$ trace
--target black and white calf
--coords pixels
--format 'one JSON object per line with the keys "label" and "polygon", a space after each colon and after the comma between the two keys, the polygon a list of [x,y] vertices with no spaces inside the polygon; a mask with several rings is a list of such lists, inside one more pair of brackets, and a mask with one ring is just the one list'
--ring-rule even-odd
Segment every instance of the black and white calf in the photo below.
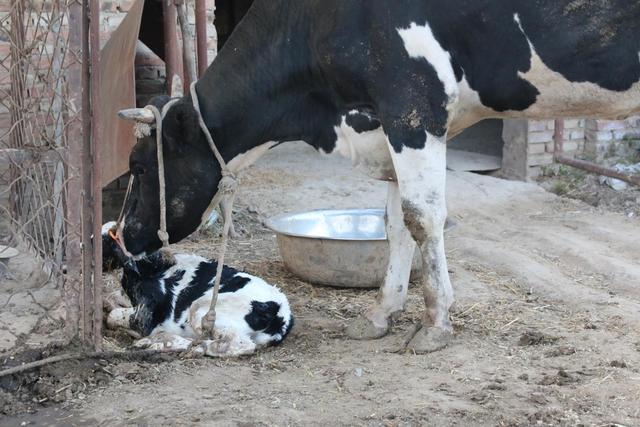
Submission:
{"label": "black and white calf", "polygon": [[[119,247],[108,235],[108,230],[116,224],[110,223],[103,225],[102,239],[105,252],[104,257],[109,267],[123,267],[121,282],[124,291],[131,301],[133,308],[116,308],[108,315],[107,326],[130,328],[145,337],[137,342],[135,346],[156,349],[174,348],[189,349],[200,334],[202,317],[209,311],[217,266],[217,262],[192,254],[172,254],[166,250],[161,250],[149,256],[134,261],[125,256]],[[292,328],[294,321],[287,298],[279,289],[252,275],[224,266],[221,280],[220,291],[216,306],[215,340],[203,340],[195,350],[213,356],[251,354],[258,348],[282,342]]]}

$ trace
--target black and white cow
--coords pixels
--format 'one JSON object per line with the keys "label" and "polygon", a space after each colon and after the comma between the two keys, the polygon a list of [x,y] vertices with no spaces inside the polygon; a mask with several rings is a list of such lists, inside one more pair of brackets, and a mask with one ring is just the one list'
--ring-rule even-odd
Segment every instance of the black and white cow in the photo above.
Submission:
{"label": "black and white cow", "polygon": [[[137,260],[127,257],[107,233],[116,223],[108,223],[103,226],[102,237],[104,257],[109,269],[123,267],[121,283],[123,289],[134,308],[114,308],[107,317],[107,326],[131,328],[145,338],[138,341],[135,346],[161,350],[167,348],[189,349],[201,334],[201,322],[210,307],[217,266],[217,262],[192,254],[172,254],[164,249]],[[204,340],[194,349],[211,356],[229,356],[253,353],[257,348],[281,343],[293,328],[294,320],[287,298],[279,289],[252,275],[223,266],[219,295],[216,305],[215,340]]]}
{"label": "black and white cow", "polygon": [[[388,332],[390,315],[404,308],[414,240],[424,257],[423,289],[426,306],[421,329],[408,346],[417,352],[434,351],[446,345],[453,335],[448,311],[454,299],[444,250],[446,140],[485,118],[625,117],[640,112],[640,1],[631,0],[256,0],[196,87],[203,118],[225,160],[234,171],[240,171],[282,141],[302,140],[324,153],[342,152],[375,178],[389,180],[388,229],[391,257],[380,299],[347,331],[354,338],[377,338]],[[206,218],[222,174],[199,126],[189,94],[168,109],[162,123],[167,187],[168,229],[172,243],[187,237]],[[129,157],[134,180],[132,193],[125,205],[125,220],[117,235],[131,254],[138,255],[158,249],[159,199],[155,135],[140,140]]]}

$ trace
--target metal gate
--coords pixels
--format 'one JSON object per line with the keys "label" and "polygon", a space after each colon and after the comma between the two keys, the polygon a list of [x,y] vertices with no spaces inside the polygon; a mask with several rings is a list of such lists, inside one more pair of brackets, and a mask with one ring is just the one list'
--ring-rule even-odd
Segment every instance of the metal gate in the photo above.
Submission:
{"label": "metal gate", "polygon": [[89,20],[91,13],[98,15],[97,1],[25,0],[13,0],[0,6],[0,93],[0,130],[0,220],[2,245],[17,247],[42,261],[45,269],[61,290],[67,310],[65,327],[69,338],[79,336],[86,345],[100,347],[102,304],[99,291],[101,271],[101,245],[92,245],[91,236],[100,227],[101,209],[101,190],[97,160],[96,117],[91,116],[92,99],[98,76],[98,19]]}

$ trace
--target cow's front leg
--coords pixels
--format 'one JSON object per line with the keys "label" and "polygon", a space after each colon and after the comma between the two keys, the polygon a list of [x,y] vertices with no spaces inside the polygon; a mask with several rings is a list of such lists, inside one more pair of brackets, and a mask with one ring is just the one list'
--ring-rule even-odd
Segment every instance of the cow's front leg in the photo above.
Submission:
{"label": "cow's front leg", "polygon": [[449,309],[453,302],[453,293],[449,277],[444,246],[444,228],[447,215],[445,199],[446,165],[446,136],[436,137],[426,133],[426,142],[423,148],[402,147],[401,150],[391,149],[395,169],[398,178],[403,216],[406,225],[421,251],[423,259],[422,280],[424,299],[426,305],[421,328],[409,343],[408,349],[420,353],[436,351],[446,346],[454,336],[449,314]]}
{"label": "cow's front leg", "polygon": [[391,318],[393,314],[403,310],[405,306],[415,244],[409,232],[405,226],[402,213],[399,188],[397,182],[389,182],[386,212],[386,228],[389,245],[389,262],[386,273],[384,283],[379,292],[377,301],[367,313],[353,321],[347,328],[347,335],[354,339],[375,339],[383,337],[389,331]]}

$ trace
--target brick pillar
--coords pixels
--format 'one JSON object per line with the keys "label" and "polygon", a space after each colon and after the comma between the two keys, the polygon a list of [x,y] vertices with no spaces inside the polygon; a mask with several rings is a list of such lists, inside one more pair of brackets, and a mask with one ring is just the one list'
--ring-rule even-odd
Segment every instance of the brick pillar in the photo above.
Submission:
{"label": "brick pillar", "polygon": [[[539,175],[543,166],[553,165],[554,137],[555,124],[554,120],[505,120],[503,136],[504,144],[502,176],[510,179],[525,180],[533,179]],[[565,119],[564,124],[564,153],[571,155],[582,153],[584,147],[585,129],[585,119]]]}
{"label": "brick pillar", "polygon": [[519,180],[528,180],[528,121],[521,119],[508,119],[503,121],[503,136],[504,143],[501,175],[508,179]]}

